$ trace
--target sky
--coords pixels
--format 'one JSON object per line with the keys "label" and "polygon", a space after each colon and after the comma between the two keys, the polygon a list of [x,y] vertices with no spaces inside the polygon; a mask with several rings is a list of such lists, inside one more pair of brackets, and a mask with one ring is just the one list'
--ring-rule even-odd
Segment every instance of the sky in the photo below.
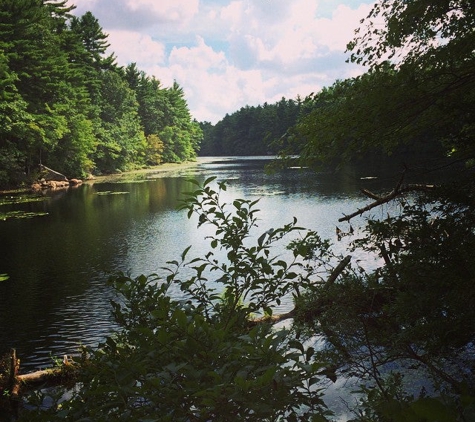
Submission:
{"label": "sky", "polygon": [[170,87],[175,80],[183,89],[192,117],[200,121],[215,123],[243,107],[267,103],[272,104],[283,99],[296,99],[298,95],[303,98],[340,79],[356,76],[364,71],[361,67],[344,62],[348,56],[345,52],[347,42],[351,40],[360,20],[368,14],[373,2],[358,0],[67,0],[76,7],[73,13],[79,17],[89,11],[97,18],[110,43],[109,53],[113,52],[119,65],[124,66],[135,62],[138,69],[156,77],[164,87]]}

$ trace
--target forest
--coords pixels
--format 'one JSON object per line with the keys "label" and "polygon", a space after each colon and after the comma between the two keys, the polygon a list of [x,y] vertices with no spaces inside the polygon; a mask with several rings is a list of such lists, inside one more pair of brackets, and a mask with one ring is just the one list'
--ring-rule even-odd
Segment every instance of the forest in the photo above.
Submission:
{"label": "forest", "polygon": [[178,162],[195,159],[202,137],[202,132],[197,122],[192,119],[182,89],[176,82],[170,87],[163,87],[158,79],[144,73],[133,63],[125,67],[118,66],[113,54],[108,53],[107,37],[96,18],[89,11],[79,18],[71,14],[73,7],[66,5],[66,1],[5,0],[0,3],[0,187],[16,186],[30,182],[36,177],[40,163],[71,177],[82,178],[92,174],[112,173],[168,162]]}
{"label": "forest", "polygon": [[[328,163],[338,165],[366,156],[376,149],[390,157],[408,146],[436,152],[442,159],[430,158],[416,165],[402,165],[391,192],[361,191],[369,200],[368,205],[340,218],[340,237],[356,233],[344,254],[334,253],[331,242],[292,221],[264,232],[259,226],[259,203],[242,197],[224,201],[227,183],[210,178],[183,195],[182,210],[208,228],[209,251],[191,258],[189,247],[161,273],[133,277],[121,273],[111,276],[109,283],[118,295],[112,303],[112,314],[119,329],[96,348],[83,349],[81,357],[60,367],[75,380],[75,388],[64,401],[63,390],[40,391],[28,397],[29,410],[20,413],[19,420],[70,421],[334,421],[338,419],[325,401],[325,385],[351,379],[357,385],[346,403],[353,422],[469,422],[475,420],[475,60],[475,8],[470,0],[377,0],[348,45],[349,61],[366,66],[367,72],[358,77],[337,82],[299,102],[284,100],[274,106],[245,108],[214,126],[201,124],[208,137],[202,148],[218,148],[212,131],[221,130],[230,145],[238,139],[223,130],[236,130],[235,121],[252,115],[294,110],[287,117],[297,121],[291,128],[276,128],[271,137],[278,141],[279,164],[317,168]],[[1,104],[7,116],[25,115],[22,125],[25,153],[54,157],[55,150],[69,144],[58,142],[73,130],[61,113],[74,98],[60,97],[48,106],[49,115],[37,104],[39,126],[27,119],[36,109],[26,104],[20,94],[21,82],[22,71],[10,72],[16,57],[3,58],[6,75],[3,90],[12,100]],[[71,31],[79,21],[65,29],[64,8],[54,8],[54,22],[63,42],[77,40]],[[408,183],[407,178],[411,172],[414,176],[445,169],[442,183]],[[294,308],[283,315],[273,312],[284,295],[292,295]],[[364,268],[356,258],[370,253],[377,258],[376,268]],[[138,73],[131,67],[128,72],[104,71],[114,82]],[[89,105],[88,87],[81,91],[74,90],[78,103]],[[98,120],[101,137],[118,126]],[[30,76],[42,79],[30,52]],[[113,158],[103,150],[92,155],[99,163]],[[94,65],[109,66],[109,59],[103,57],[86,68],[95,73]],[[285,244],[288,255],[275,255],[275,244]],[[12,140],[4,146],[14,156],[19,152]],[[366,217],[360,228],[351,225],[360,214]],[[256,153],[274,152],[267,145],[260,145]],[[30,101],[49,91],[31,93]],[[77,125],[90,121],[79,114]],[[292,324],[276,325],[290,319]],[[25,23],[20,32],[28,33]]]}
{"label": "forest", "polygon": [[[203,138],[199,152],[199,156],[280,155],[282,158],[292,156],[303,156],[302,152],[313,143],[308,141],[315,139],[315,133],[306,133],[301,129],[317,115],[322,116],[318,126],[319,136],[334,137],[334,132],[325,130],[332,124],[331,119],[334,118],[335,108],[340,108],[342,96],[347,95],[346,90],[352,90],[349,95],[355,95],[359,91],[360,98],[353,103],[354,110],[346,116],[339,117],[342,125],[349,125],[358,118],[364,122],[367,118],[365,100],[373,88],[367,88],[371,85],[377,86],[376,76],[369,74],[363,77],[336,81],[334,84],[304,98],[298,96],[295,100],[283,98],[274,104],[265,103],[257,106],[246,106],[226,116],[214,125],[208,122],[200,122]],[[400,162],[415,162],[419,160],[440,160],[447,156],[442,140],[428,128],[418,133],[409,133],[403,142],[393,141],[390,146],[385,142],[378,140],[372,143],[370,147],[359,148],[355,151],[350,149],[343,151],[348,161],[365,165]],[[314,158],[311,163],[306,155],[307,164],[323,166],[335,170],[340,163],[329,157]],[[352,136],[356,136],[356,132],[348,130],[347,138],[342,141],[342,150],[351,146]],[[333,157],[338,156],[336,148]],[[368,137],[362,137],[368,142]]]}
{"label": "forest", "polygon": [[265,103],[256,107],[246,106],[231,114],[227,114],[224,118],[214,125],[208,122],[200,123],[204,135],[199,154],[205,156],[225,156],[262,155],[277,154],[280,149],[278,141],[286,134],[287,130],[295,125],[300,117],[309,109],[309,104],[297,96],[296,100],[282,98],[279,102],[272,104]]}

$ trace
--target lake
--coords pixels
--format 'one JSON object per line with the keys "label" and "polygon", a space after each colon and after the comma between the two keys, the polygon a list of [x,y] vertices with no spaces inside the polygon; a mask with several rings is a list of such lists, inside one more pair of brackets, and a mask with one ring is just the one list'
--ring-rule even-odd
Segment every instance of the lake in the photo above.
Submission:
{"label": "lake", "polygon": [[[35,218],[0,221],[0,274],[8,274],[10,279],[0,282],[0,354],[16,347],[23,370],[51,366],[53,357],[76,353],[80,345],[95,345],[114,329],[110,314],[110,300],[115,295],[106,282],[110,273],[119,270],[129,272],[134,275],[155,273],[170,260],[177,259],[187,246],[193,245],[188,257],[201,256],[209,249],[204,231],[196,228],[196,220],[187,218],[185,211],[177,211],[182,192],[192,190],[190,178],[202,181],[213,175],[220,181],[228,181],[228,188],[223,198],[230,203],[234,198],[259,199],[259,233],[290,222],[296,216],[299,225],[318,231],[322,237],[330,239],[343,251],[345,244],[336,240],[335,225],[346,231],[349,223],[337,223],[339,218],[369,203],[359,192],[362,187],[374,190],[393,187],[399,176],[396,172],[384,179],[373,170],[365,169],[358,171],[350,167],[337,173],[316,173],[306,169],[292,168],[269,174],[263,170],[272,157],[207,157],[190,166],[177,167],[169,171],[151,171],[110,181],[98,180],[65,190],[45,193],[41,201],[2,206],[2,211],[17,210],[46,214]],[[279,311],[289,310],[293,304],[287,299]],[[387,208],[373,210],[371,215],[385,215]],[[364,220],[359,218],[351,222],[355,227]]]}

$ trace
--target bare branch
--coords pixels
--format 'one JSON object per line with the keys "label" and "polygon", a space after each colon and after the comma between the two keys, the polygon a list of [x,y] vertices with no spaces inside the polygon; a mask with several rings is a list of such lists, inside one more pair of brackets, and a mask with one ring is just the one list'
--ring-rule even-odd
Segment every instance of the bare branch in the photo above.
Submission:
{"label": "bare branch", "polygon": [[366,189],[361,189],[361,192],[366,196],[374,200],[380,200],[381,198],[381,197]]}
{"label": "bare branch", "polygon": [[352,256],[348,255],[335,267],[323,287],[325,289],[327,289],[330,285],[334,283],[337,277],[341,274],[344,269],[349,263],[351,261],[351,257]]}
{"label": "bare branch", "polygon": [[380,197],[371,192],[366,189],[362,191],[365,195],[375,200],[375,201],[364,207],[356,211],[349,215],[345,215],[345,216],[338,219],[338,222],[349,221],[353,218],[366,212],[374,208],[390,201],[400,196],[409,192],[414,192],[419,191],[419,192],[431,190],[435,188],[435,185],[411,184],[402,186],[398,184],[398,185],[395,189],[385,196]]}

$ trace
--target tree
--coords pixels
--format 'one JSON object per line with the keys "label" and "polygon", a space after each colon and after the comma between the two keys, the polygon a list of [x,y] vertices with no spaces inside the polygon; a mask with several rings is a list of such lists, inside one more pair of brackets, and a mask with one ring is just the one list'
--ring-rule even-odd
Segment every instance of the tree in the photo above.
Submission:
{"label": "tree", "polygon": [[144,154],[146,147],[146,140],[140,122],[138,114],[138,104],[136,100],[135,92],[130,89],[127,83],[117,71],[105,71],[101,76],[103,90],[100,100],[101,117],[100,139],[95,160],[98,170],[102,172],[109,172],[122,171],[144,162]]}
{"label": "tree", "polygon": [[98,20],[94,17],[92,13],[88,11],[79,18],[74,16],[71,18],[70,27],[71,31],[79,36],[85,49],[89,56],[88,60],[95,68],[97,70],[113,68],[115,59],[113,54],[106,57],[104,57],[108,47],[110,46],[107,41],[107,36],[100,25]]}
{"label": "tree", "polygon": [[135,92],[139,106],[138,111],[142,126],[146,136],[153,135],[158,135],[167,124],[165,117],[168,105],[167,101],[166,90],[162,87],[160,82],[156,78],[147,76],[144,72],[138,70],[135,63],[131,63],[125,70],[125,77],[131,89]]}
{"label": "tree", "polygon": [[369,66],[370,71],[360,77],[336,83],[332,88],[316,95],[314,100],[318,103],[331,100],[329,107],[318,107],[299,123],[300,135],[309,141],[303,147],[304,159],[328,160],[343,154],[347,157],[366,153],[372,149],[379,148],[391,153],[402,144],[429,142],[433,145],[442,145],[447,153],[467,159],[474,154],[473,123],[474,107],[475,59],[473,53],[474,36],[472,28],[475,20],[473,9],[467,1],[444,1],[435,3],[423,0],[413,0],[408,2],[384,1],[378,2],[363,22],[366,30],[358,30],[354,41],[348,44],[351,61]]}
{"label": "tree", "polygon": [[16,74],[10,71],[7,60],[4,54],[0,52],[0,162],[0,186],[7,186],[11,183],[18,183],[22,181],[21,175],[26,171],[24,167],[26,159],[24,151],[18,141],[29,133],[28,125],[32,122],[31,116],[27,113],[26,108],[27,104],[22,99],[15,86],[15,82],[17,78]]}
{"label": "tree", "polygon": [[[71,16],[72,6],[68,6],[64,0],[6,0],[0,3],[0,72],[2,76],[0,106],[2,111],[0,148],[1,156],[0,184],[4,186],[31,183],[37,176],[38,164],[45,164],[71,177],[82,177],[94,171],[105,172],[128,169],[144,165],[146,149],[154,156],[148,163],[158,163],[168,159],[180,161],[194,158],[202,136],[198,126],[191,119],[181,88],[161,89],[160,82],[131,66],[124,70],[116,65],[113,54],[107,55],[107,37],[96,18],[89,12],[80,17]],[[169,138],[174,145],[159,144]],[[147,146],[146,138],[153,134]]]}
{"label": "tree", "polygon": [[159,134],[165,145],[164,154],[164,160],[168,162],[178,162],[196,159],[196,152],[199,148],[202,137],[202,133],[198,123],[192,120],[185,98],[183,89],[175,81],[173,86],[165,90],[166,105],[164,118],[165,126]]}
{"label": "tree", "polygon": [[[365,191],[374,201],[366,210],[393,200],[400,201],[400,211],[385,218],[370,217],[361,237],[353,242],[353,248],[375,254],[380,260],[375,269],[356,271],[345,271],[337,282],[320,289],[310,289],[297,302],[297,321],[313,335],[320,334],[326,340],[324,348],[314,356],[333,363],[338,373],[354,375],[360,378],[365,394],[356,419],[360,421],[435,420],[434,414],[442,420],[471,420],[474,414],[473,406],[475,394],[473,348],[475,337],[475,314],[470,303],[474,296],[475,258],[473,254],[475,197],[473,178],[474,141],[473,137],[474,91],[474,8],[466,1],[444,1],[436,3],[422,0],[405,1],[378,1],[366,19],[366,31],[349,44],[351,60],[369,66],[369,71],[360,77],[338,82],[313,97],[314,109],[298,123],[295,134],[302,151],[301,162],[313,164],[337,164],[379,149],[391,153],[405,144],[418,147],[425,142],[432,148],[441,149],[453,160],[462,160],[466,166],[452,172],[452,178],[445,186],[405,185],[402,177],[392,193],[385,196]],[[426,391],[414,391],[406,379],[411,370],[425,382]],[[354,215],[342,217],[341,221],[348,221],[365,210],[357,210]]]}
{"label": "tree", "polygon": [[149,165],[154,166],[162,163],[163,157],[164,148],[164,144],[162,140],[155,134],[151,134],[146,137],[147,142],[146,157],[146,164]]}
{"label": "tree", "polygon": [[288,129],[296,123],[301,111],[301,102],[283,98],[278,103],[271,105],[266,103],[262,106],[252,107],[246,106],[231,115],[227,115],[214,126],[206,123],[202,124],[205,134],[200,152],[201,155],[265,155],[275,152],[281,147],[279,143]]}
{"label": "tree", "polygon": [[[11,146],[16,145],[17,159],[21,156],[23,172],[31,173],[40,161],[50,165],[56,165],[58,170],[78,176],[92,167],[89,155],[94,148],[94,143],[91,131],[87,122],[91,110],[89,97],[83,83],[83,74],[74,62],[72,51],[76,51],[80,45],[69,36],[66,23],[72,8],[67,6],[65,1],[47,1],[21,0],[17,2],[8,1],[2,2],[0,13],[2,21],[2,48],[9,71],[15,76],[14,83],[16,96],[24,102],[27,113],[23,115],[27,120],[21,125],[22,117],[17,122],[16,126],[17,133],[10,133],[7,140]],[[72,114],[75,118],[70,120]]]}
{"label": "tree", "polygon": [[[54,139],[47,139],[45,135],[51,129],[58,134],[63,131],[62,119],[55,119],[51,112],[46,112],[44,103],[49,101],[44,97],[55,92],[51,89],[57,81],[56,77],[61,70],[51,58],[57,51],[54,36],[49,30],[51,22],[41,3],[33,0],[22,0],[17,2],[9,1],[2,2],[0,15],[2,20],[1,32],[2,50],[10,71],[17,76],[14,83],[18,93],[26,102],[29,112],[35,120],[29,124],[30,129],[28,134],[23,134],[24,138],[20,140],[10,139],[15,143],[25,142],[19,149],[23,150],[28,163],[25,167],[29,171],[33,157],[37,158],[39,149],[45,147],[49,143],[54,143]],[[43,51],[43,55],[39,55],[39,51]]]}

